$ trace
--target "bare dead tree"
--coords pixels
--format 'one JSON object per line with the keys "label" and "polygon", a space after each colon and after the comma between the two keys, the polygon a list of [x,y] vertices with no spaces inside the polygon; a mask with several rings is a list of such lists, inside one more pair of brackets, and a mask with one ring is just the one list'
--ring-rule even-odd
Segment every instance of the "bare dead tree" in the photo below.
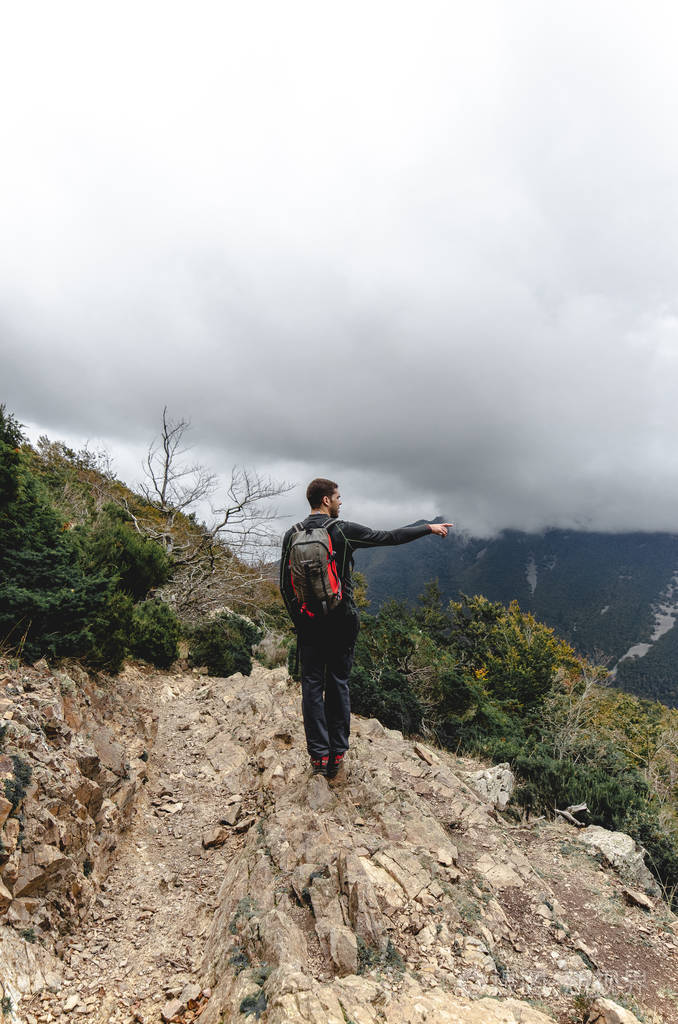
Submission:
{"label": "bare dead tree", "polygon": [[209,496],[216,488],[217,476],[198,463],[187,461],[186,457],[192,448],[185,443],[185,436],[190,427],[190,421],[184,419],[170,420],[166,405],[162,414],[162,426],[160,436],[152,442],[142,464],[144,479],[138,488],[150,507],[157,513],[164,528],[157,532],[156,538],[170,554],[174,551],[175,544],[174,529],[177,516],[189,512],[201,501]]}
{"label": "bare dead tree", "polygon": [[[147,508],[132,508],[128,500],[122,500],[137,532],[157,540],[171,556],[175,567],[171,582],[163,588],[162,594],[185,618],[194,618],[230,602],[250,603],[255,601],[257,590],[271,578],[269,557],[265,555],[278,540],[274,527],[277,511],[271,503],[274,498],[290,490],[291,485],[273,480],[247,468],[234,466],[220,498],[218,476],[188,457],[192,447],[185,442],[190,422],[184,419],[172,420],[164,407],[160,436],[153,441],[142,464],[144,479],[139,489]],[[209,504],[211,521],[199,523],[194,516],[202,504]]]}
{"label": "bare dead tree", "polygon": [[269,504],[272,499],[288,492],[292,485],[275,482],[269,477],[263,477],[249,469],[237,466],[232,468],[230,481],[226,488],[226,502],[219,507],[211,507],[212,515],[216,517],[210,529],[211,536],[220,540],[245,557],[252,557],[263,550],[277,544],[278,536],[272,525],[277,516],[277,510]]}

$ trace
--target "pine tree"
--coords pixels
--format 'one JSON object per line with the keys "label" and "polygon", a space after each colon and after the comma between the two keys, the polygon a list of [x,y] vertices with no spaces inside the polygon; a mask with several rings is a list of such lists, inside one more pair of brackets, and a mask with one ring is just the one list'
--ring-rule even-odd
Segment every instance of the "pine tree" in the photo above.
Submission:
{"label": "pine tree", "polygon": [[32,660],[42,655],[84,655],[91,649],[93,639],[89,622],[106,604],[111,588],[111,580],[101,571],[86,576],[80,563],[78,545],[68,528],[51,505],[44,487],[28,470],[26,457],[20,446],[26,441],[16,420],[2,405],[0,412],[0,643]]}

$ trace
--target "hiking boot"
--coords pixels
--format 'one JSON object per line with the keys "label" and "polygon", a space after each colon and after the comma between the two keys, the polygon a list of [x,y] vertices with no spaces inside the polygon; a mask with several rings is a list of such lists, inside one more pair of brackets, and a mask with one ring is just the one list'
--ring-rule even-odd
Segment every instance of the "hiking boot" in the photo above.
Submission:
{"label": "hiking boot", "polygon": [[312,775],[321,775],[327,777],[328,773],[328,763],[329,759],[328,754],[316,759],[311,758]]}
{"label": "hiking boot", "polygon": [[345,753],[339,754],[331,754],[329,760],[327,770],[327,776],[328,780],[334,783],[340,783],[346,781],[346,776]]}

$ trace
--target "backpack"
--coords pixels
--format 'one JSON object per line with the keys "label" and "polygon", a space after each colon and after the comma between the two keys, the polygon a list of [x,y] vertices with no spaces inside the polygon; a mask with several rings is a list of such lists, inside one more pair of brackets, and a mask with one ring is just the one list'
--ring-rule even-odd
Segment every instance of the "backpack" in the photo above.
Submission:
{"label": "backpack", "polygon": [[292,586],[298,602],[301,613],[305,616],[327,615],[342,603],[342,588],[336,565],[336,559],[328,527],[334,520],[329,518],[323,526],[304,526],[302,522],[295,525],[290,543],[289,567]]}

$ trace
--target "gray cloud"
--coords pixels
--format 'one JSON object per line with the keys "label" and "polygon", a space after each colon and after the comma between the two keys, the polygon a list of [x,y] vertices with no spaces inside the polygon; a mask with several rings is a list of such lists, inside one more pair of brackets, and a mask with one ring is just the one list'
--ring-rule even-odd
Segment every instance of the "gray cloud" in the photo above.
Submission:
{"label": "gray cloud", "polygon": [[[12,13],[0,85],[16,99],[8,115],[0,210],[6,241],[0,260],[3,397],[20,418],[56,437],[105,439],[128,478],[157,427],[162,406],[193,420],[197,454],[223,473],[237,461],[304,482],[317,472],[341,478],[347,515],[385,525],[440,512],[475,533],[553,525],[601,529],[675,529],[678,327],[675,103],[677,14],[672,4],[484,4],[346,4],[337,12],[309,2],[246,8],[214,4],[119,7],[108,21],[89,5]],[[303,488],[284,504],[290,515],[302,503]]]}

